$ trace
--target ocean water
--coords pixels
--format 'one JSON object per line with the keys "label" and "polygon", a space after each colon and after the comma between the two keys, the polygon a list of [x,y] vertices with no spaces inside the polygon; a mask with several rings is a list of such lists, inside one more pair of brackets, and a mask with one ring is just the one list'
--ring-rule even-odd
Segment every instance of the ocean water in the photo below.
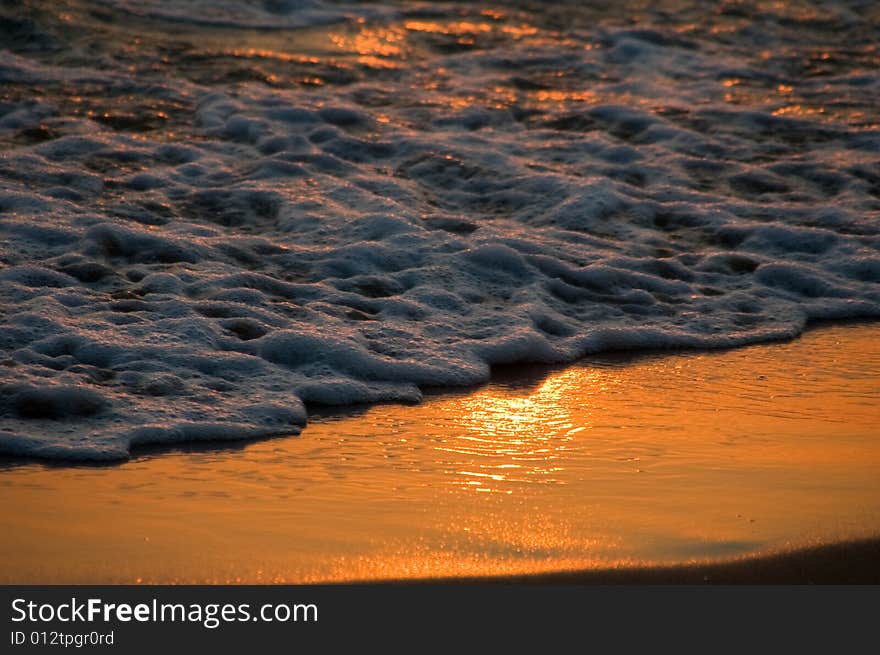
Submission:
{"label": "ocean water", "polygon": [[880,6],[872,2],[339,3],[324,1],[29,0],[0,5],[0,454],[68,459],[125,460],[133,445],[297,434],[307,419],[306,405],[420,400],[424,387],[482,384],[495,364],[569,361],[610,349],[724,347],[795,337],[810,320],[880,317]]}

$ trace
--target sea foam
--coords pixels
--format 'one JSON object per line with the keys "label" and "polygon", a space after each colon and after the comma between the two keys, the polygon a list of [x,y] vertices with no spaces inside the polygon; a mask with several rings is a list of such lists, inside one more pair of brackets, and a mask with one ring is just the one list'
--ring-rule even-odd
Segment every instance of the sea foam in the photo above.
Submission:
{"label": "sea foam", "polygon": [[418,402],[425,387],[481,384],[495,364],[567,361],[608,349],[715,348],[797,336],[810,320],[880,316],[880,187],[876,18],[860,3],[820,3],[762,11],[641,12],[635,28],[628,13],[579,8],[484,10],[469,4],[417,7],[306,2],[241,3],[71,2],[72,20],[40,5],[3,9],[0,124],[0,453],[70,459],[121,459],[139,444],[297,434],[307,419],[305,403]]}

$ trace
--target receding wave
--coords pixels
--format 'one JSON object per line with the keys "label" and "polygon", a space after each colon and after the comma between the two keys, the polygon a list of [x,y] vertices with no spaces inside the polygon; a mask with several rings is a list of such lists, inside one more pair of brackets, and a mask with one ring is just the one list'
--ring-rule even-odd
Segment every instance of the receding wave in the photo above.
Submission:
{"label": "receding wave", "polygon": [[879,316],[880,307],[880,130],[877,110],[880,16],[871,3],[658,3],[651,9],[521,3],[516,5],[293,2],[90,2],[71,0],[0,8],[0,142],[0,453],[56,458],[119,459],[136,444],[297,434],[306,419],[305,405],[419,400],[425,386],[480,384],[496,363],[569,361],[607,349],[722,347],[797,336],[809,320]]}

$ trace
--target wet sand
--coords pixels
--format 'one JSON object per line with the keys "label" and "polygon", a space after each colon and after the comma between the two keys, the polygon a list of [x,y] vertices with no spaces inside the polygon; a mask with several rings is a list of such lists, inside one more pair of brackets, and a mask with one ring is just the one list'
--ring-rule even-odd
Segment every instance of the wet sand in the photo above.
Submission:
{"label": "wet sand", "polygon": [[[477,583],[575,585],[600,585],[623,584],[646,585],[702,585],[706,584],[727,585],[789,585],[820,584],[843,585],[880,584],[880,539],[864,539],[842,543],[819,545],[770,554],[702,564],[667,566],[627,566],[612,568],[564,571],[527,575],[437,579],[431,581],[438,583]],[[422,582],[409,580],[397,580],[393,582]]]}
{"label": "wet sand", "polygon": [[596,583],[707,582],[877,582],[877,541],[859,541],[880,534],[880,327],[876,323],[817,327],[798,340],[727,351],[609,355],[560,369],[532,367],[498,370],[491,384],[472,390],[431,393],[420,406],[384,405],[341,412],[317,412],[301,436],[250,443],[140,452],[125,464],[93,467],[7,461],[0,473],[0,583],[298,583],[408,579],[441,579]]}

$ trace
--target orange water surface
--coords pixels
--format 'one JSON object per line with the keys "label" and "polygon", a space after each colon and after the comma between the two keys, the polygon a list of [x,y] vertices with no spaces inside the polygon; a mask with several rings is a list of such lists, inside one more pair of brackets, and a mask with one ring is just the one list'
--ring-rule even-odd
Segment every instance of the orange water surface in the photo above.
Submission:
{"label": "orange water surface", "polygon": [[880,533],[880,325],[862,324],[815,328],[796,341],[727,351],[600,357],[561,369],[518,367],[499,371],[491,384],[473,390],[429,394],[419,406],[386,405],[340,413],[315,413],[301,436],[240,445],[140,452],[126,464],[96,467],[6,462],[0,472],[0,581],[7,583],[119,583],[308,582],[382,578],[496,574],[729,558],[809,544]]}

